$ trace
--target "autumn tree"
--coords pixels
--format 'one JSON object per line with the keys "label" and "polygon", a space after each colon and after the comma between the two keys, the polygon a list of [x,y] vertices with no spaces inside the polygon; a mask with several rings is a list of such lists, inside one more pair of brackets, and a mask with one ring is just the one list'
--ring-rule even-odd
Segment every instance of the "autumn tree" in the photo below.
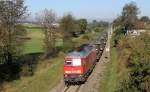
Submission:
{"label": "autumn tree", "polygon": [[48,10],[46,9],[42,11],[41,14],[40,13],[37,17],[38,22],[42,28],[42,29],[44,33],[44,47],[46,55],[47,55],[55,51],[55,47],[56,37],[56,31],[57,31],[54,25],[53,25],[56,21],[56,15],[54,11],[52,10]]}
{"label": "autumn tree", "polygon": [[20,38],[24,33],[24,28],[20,25],[19,21],[21,21],[21,19],[25,16],[26,12],[26,6],[24,6],[24,0],[16,0],[10,1],[4,0],[6,1],[0,1],[0,61],[1,63],[5,63],[9,64],[13,62],[16,58],[17,57],[21,54],[21,50],[23,42]]}

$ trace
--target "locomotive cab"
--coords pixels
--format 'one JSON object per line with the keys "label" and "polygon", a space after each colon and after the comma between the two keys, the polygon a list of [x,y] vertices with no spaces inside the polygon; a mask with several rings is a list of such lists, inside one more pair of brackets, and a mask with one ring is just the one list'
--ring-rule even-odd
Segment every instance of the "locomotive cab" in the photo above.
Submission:
{"label": "locomotive cab", "polygon": [[[86,80],[82,77],[84,70],[83,69],[82,58],[77,58],[73,57],[75,58],[65,58],[64,61],[64,79],[65,83],[71,83],[82,82]],[[75,53],[78,54],[80,53]]]}

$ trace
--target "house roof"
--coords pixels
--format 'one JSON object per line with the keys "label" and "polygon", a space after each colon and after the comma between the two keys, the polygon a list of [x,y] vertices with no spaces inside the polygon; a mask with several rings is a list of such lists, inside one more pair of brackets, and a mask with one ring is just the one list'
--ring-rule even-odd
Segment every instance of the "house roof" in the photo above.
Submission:
{"label": "house roof", "polygon": [[146,27],[145,26],[145,22],[140,21],[138,22],[134,25],[134,29],[145,29]]}

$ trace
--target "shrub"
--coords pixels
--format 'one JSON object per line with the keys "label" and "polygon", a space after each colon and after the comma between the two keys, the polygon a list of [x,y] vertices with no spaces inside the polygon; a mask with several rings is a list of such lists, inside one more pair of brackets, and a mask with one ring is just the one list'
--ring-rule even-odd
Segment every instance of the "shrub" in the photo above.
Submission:
{"label": "shrub", "polygon": [[[118,48],[121,48],[119,52],[124,53],[124,49],[126,49],[130,50],[130,53],[126,60],[124,60],[124,58],[122,63],[128,62],[126,66],[126,68],[130,70],[128,74],[129,74],[127,78],[126,79],[122,79],[122,82],[121,82],[119,87],[117,91],[118,92],[150,92],[150,44],[148,40],[150,40],[150,37],[148,35],[144,34],[140,36],[135,38],[124,40],[123,42],[119,42],[120,47]],[[124,56],[123,54],[122,58]],[[125,37],[124,39],[126,39]]]}

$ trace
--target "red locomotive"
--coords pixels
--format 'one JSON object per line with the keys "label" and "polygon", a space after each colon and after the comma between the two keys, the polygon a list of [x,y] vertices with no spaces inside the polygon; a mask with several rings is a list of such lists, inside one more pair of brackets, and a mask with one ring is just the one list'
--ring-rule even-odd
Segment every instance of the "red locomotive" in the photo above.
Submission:
{"label": "red locomotive", "polygon": [[67,84],[80,84],[85,82],[95,66],[97,61],[99,61],[100,58],[105,47],[105,44],[107,40],[107,35],[105,38],[105,35],[102,39],[98,39],[98,40],[99,41],[94,44],[85,44],[68,54],[64,59],[64,82]]}
{"label": "red locomotive", "polygon": [[64,71],[64,77],[65,83],[81,83],[86,81],[86,79],[89,75],[94,67],[96,60],[96,50],[97,49],[93,48],[93,46],[87,44],[82,46],[79,49],[70,53],[69,54],[64,60],[65,60]]}

